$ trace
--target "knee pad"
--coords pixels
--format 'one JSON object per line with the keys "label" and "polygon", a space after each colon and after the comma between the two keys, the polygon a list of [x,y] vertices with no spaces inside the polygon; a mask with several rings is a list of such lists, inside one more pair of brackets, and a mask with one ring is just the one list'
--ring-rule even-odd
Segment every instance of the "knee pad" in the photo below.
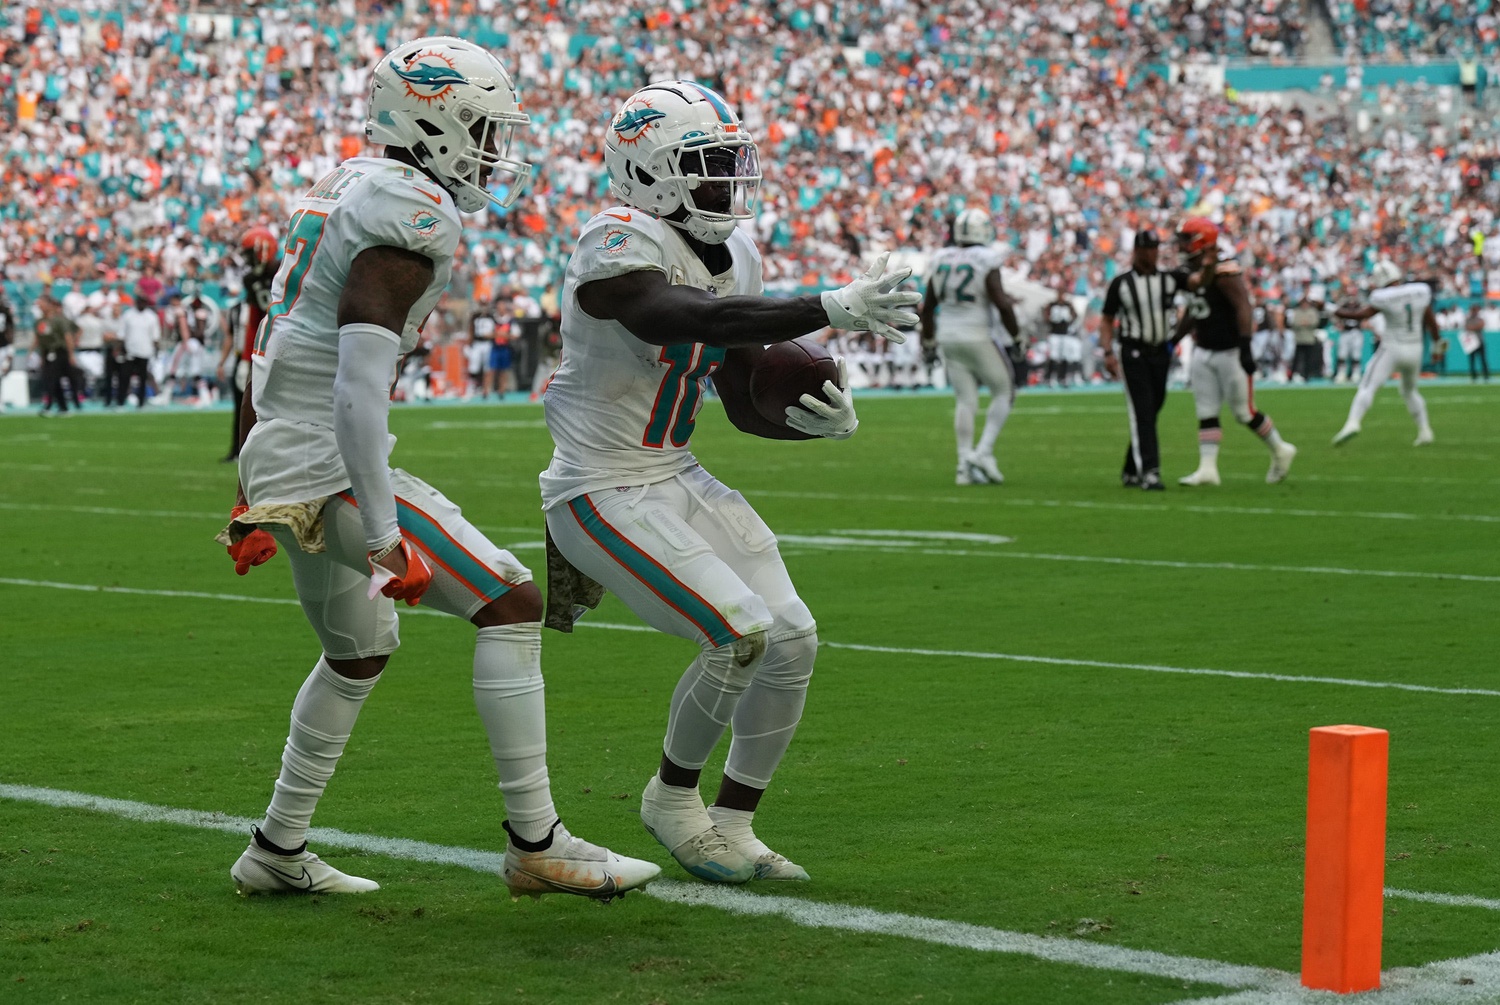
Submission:
{"label": "knee pad", "polygon": [[818,648],[817,630],[815,626],[775,637],[770,642],[766,656],[756,676],[756,682],[781,690],[797,690],[806,688],[813,672]]}
{"label": "knee pad", "polygon": [[745,635],[727,645],[705,650],[701,656],[705,675],[718,680],[726,691],[741,692],[747,688],[765,659],[768,646],[768,636],[766,631],[760,630]]}

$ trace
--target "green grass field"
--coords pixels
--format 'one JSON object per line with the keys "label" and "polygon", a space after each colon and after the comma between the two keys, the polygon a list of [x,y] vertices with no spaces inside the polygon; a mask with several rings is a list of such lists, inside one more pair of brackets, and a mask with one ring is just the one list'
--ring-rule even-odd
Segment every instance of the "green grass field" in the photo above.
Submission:
{"label": "green grass field", "polygon": [[[0,786],[0,1001],[845,1002],[1167,1003],[1236,995],[1232,1005],[1303,1000],[1275,973],[1245,991],[1223,976],[1230,964],[1294,973],[1299,968],[1307,728],[1349,721],[1391,730],[1387,887],[1476,899],[1466,906],[1387,898],[1384,966],[1405,969],[1500,949],[1500,694],[1494,613],[1500,594],[1500,391],[1453,384],[1426,390],[1439,442],[1420,451],[1395,392],[1384,391],[1357,441],[1336,451],[1327,444],[1349,405],[1349,390],[1265,391],[1259,399],[1301,453],[1286,484],[1265,486],[1266,450],[1244,430],[1226,430],[1220,489],[1178,489],[1197,460],[1190,397],[1175,392],[1162,421],[1169,492],[1149,495],[1117,486],[1126,423],[1120,394],[1024,394],[1000,444],[1005,487],[954,487],[949,398],[865,398],[859,435],[845,443],[777,444],[739,435],[708,404],[693,445],[706,467],[748,496],[774,529],[824,640],[805,720],[756,822],[761,835],[811,871],[814,882],[788,889],[751,884],[717,906],[680,903],[699,889],[639,827],[637,798],[659,755],[667,698],[693,647],[646,631],[612,597],[577,635],[544,640],[555,800],[574,832],[664,865],[661,891],[602,907],[561,897],[511,903],[498,879],[461,867],[320,846],[326,857],[384,885],[364,898],[239,899],[227,875],[243,835],[45,804],[35,787],[258,819],[271,792],[293,694],[318,655],[281,558],[240,580],[213,538],[233,498],[224,413],[0,420]],[[369,703],[314,822],[323,827],[469,849],[504,850],[500,798],[469,692],[472,628],[437,616],[404,616],[401,648]],[[397,463],[435,484],[535,569],[542,566],[536,477],[551,448],[537,407],[425,407],[393,411]],[[921,923],[895,918],[885,932],[851,930],[844,906],[1053,938],[1060,954],[999,952],[909,937]],[[1500,1001],[1500,969],[1430,979],[1429,1001]],[[1127,964],[1133,949],[1204,961],[1200,969]]]}

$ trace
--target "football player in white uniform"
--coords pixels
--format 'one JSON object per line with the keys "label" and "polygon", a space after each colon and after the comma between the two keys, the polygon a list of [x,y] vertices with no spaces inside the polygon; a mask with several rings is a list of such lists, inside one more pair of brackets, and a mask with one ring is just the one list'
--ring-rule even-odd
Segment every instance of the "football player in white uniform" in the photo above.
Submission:
{"label": "football player in white uniform", "polygon": [[389,468],[388,406],[399,357],[416,346],[420,325],[446,288],[462,227],[459,211],[476,212],[497,199],[486,188],[492,172],[508,174],[512,193],[518,192],[530,166],[507,156],[513,131],[527,123],[509,74],[488,51],[458,38],[430,37],[406,43],[382,57],[373,69],[367,135],[385,154],[347,160],[300,198],[291,219],[268,313],[255,343],[247,420],[254,423],[239,457],[242,494],[223,539],[241,574],[285,548],[302,608],[322,643],[323,655],[296,696],[279,778],[266,816],[230,873],[241,892],[359,893],[379,888],[370,880],[344,874],[306,850],[306,829],[364,703],[399,642],[394,601],[422,602],[478,627],[473,667],[474,698],[499,774],[509,838],[501,874],[513,895],[564,892],[607,900],[656,877],[659,866],[620,856],[568,834],[552,805],[546,762],[544,699],[540,663],[541,597],[528,569],[477,531],[442,494],[403,470]]}
{"label": "football player in white uniform", "polygon": [[[937,345],[956,398],[954,422],[958,457],[955,484],[1004,483],[994,455],[995,445],[1012,408],[1016,391],[1015,373],[1006,348],[1019,331],[1013,300],[1004,292],[1000,271],[1002,252],[994,246],[996,233],[992,219],[982,209],[963,209],[953,222],[953,244],[934,253],[930,265],[920,312],[923,344]],[[973,437],[980,385],[992,393],[985,424],[977,445]]]}
{"label": "football player in white uniform", "polygon": [[1333,439],[1334,446],[1345,444],[1360,433],[1362,420],[1371,406],[1378,391],[1394,372],[1399,374],[1402,397],[1419,431],[1413,445],[1420,446],[1434,442],[1425,401],[1417,389],[1422,359],[1424,333],[1437,340],[1439,331],[1432,303],[1432,289],[1424,282],[1404,282],[1401,268],[1389,260],[1381,260],[1374,268],[1372,280],[1375,287],[1366,305],[1341,307],[1337,312],[1338,317],[1362,321],[1381,315],[1385,323],[1379,345],[1366,367],[1346,422]]}
{"label": "football player in white uniform", "polygon": [[[817,650],[816,623],[791,583],[773,534],[744,498],[705,471],[688,449],[706,379],[712,379],[732,423],[743,431],[773,439],[848,438],[858,423],[843,380],[823,384],[827,403],[805,394],[782,426],[762,418],[748,395],[749,375],[765,346],[829,327],[870,331],[899,343],[898,326],[915,327],[917,293],[897,290],[911,270],[885,272],[886,256],[850,285],[815,297],[764,298],[760,255],[739,222],[753,218],[760,177],[756,145],[719,93],[681,79],[652,84],[631,95],[606,127],[605,159],[613,192],[620,202],[586,222],[567,269],[562,294],[562,359],[545,392],[546,422],[557,446],[540,482],[549,537],[568,566],[616,594],[649,625],[701,647],[672,694],[660,767],[642,793],[641,817],[648,831],[691,873],[706,880],[806,879],[806,871],[762,844],[752,829],[752,816],[799,723]],[[728,726],[733,736],[715,805],[706,808],[698,790],[699,774]],[[556,577],[549,575],[549,617],[556,608]]]}

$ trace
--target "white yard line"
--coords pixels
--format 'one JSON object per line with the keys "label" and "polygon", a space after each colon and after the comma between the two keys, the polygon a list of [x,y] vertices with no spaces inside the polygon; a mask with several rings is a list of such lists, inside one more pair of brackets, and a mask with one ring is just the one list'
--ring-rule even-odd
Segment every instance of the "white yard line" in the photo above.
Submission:
{"label": "white yard line", "polygon": [[[982,651],[886,646],[821,640],[820,645],[827,648],[881,654],[1010,662],[1197,676],[1391,690],[1442,695],[1500,697],[1500,690],[1461,687],[1449,688],[1389,681],[1309,676],[1080,659]],[[0,586],[54,589],[79,592],[194,599],[292,606],[298,606],[298,600],[286,597],[262,597],[202,591],[189,591],[82,584],[0,576]],[[577,623],[580,628],[634,632],[651,632],[655,630],[641,624],[601,622],[586,619]],[[401,614],[443,616],[432,608],[402,608]]]}
{"label": "white yard line", "polygon": [[1344,995],[1298,987],[1258,989],[1224,995],[1215,995],[1179,1002],[1175,1005],[1360,1005],[1491,1005],[1500,1000],[1500,952],[1431,963],[1418,968],[1396,968],[1383,972],[1380,990]]}
{"label": "white yard line", "polygon": [[1453,907],[1475,907],[1500,912],[1500,899],[1493,899],[1474,896],[1418,892],[1386,887],[1384,893],[1387,898],[1396,898]]}
{"label": "white yard line", "polygon": [[1227,562],[1197,562],[1170,560],[1023,552],[1006,549],[993,550],[926,548],[891,544],[875,540],[847,540],[821,535],[800,535],[782,534],[777,540],[792,547],[782,549],[783,554],[797,554],[800,550],[845,551],[852,550],[900,552],[905,555],[919,554],[939,556],[972,557],[1198,570],[1257,572],[1405,579],[1444,580],[1483,583],[1500,583],[1500,575],[1399,570],[1358,569],[1322,566],[1304,566]]}
{"label": "white yard line", "polygon": [[946,503],[983,505],[988,507],[1005,506],[1121,511],[1160,515],[1181,513],[1253,515],[1344,519],[1357,518],[1417,522],[1438,521],[1500,523],[1500,514],[1415,513],[1379,511],[1348,511],[1295,508],[1220,505],[1135,503],[1080,500],[1055,500],[1020,498],[1008,495],[1007,490],[979,487],[973,492],[951,495],[850,494],[846,493],[748,489],[746,495],[780,498],[819,500],[842,502],[877,501],[924,504]]}
{"label": "white yard line", "polygon": [[[879,934],[979,951],[1022,955],[1051,962],[1233,988],[1288,989],[1295,985],[1294,975],[1270,969],[1122,947],[1087,940],[1041,936],[964,923],[781,896],[763,896],[737,889],[659,879],[643,893],[676,905],[710,907],[738,915],[780,917],[804,927]],[[61,808],[92,811],[139,822],[174,824],[246,836],[256,820],[219,813],[179,809],[62,790],[0,783],[0,798]],[[396,859],[462,867],[498,878],[503,853],[315,827],[308,832],[308,842],[320,848],[343,848]]]}

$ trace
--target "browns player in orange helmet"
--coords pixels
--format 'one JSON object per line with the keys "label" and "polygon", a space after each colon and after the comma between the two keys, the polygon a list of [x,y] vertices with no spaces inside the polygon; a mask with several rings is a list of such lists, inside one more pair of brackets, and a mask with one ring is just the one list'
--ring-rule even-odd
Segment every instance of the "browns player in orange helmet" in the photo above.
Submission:
{"label": "browns player in orange helmet", "polygon": [[1220,227],[1206,217],[1190,217],[1177,228],[1177,248],[1190,272],[1187,282],[1188,304],[1177,330],[1178,339],[1191,332],[1196,346],[1189,371],[1199,427],[1199,468],[1179,481],[1187,486],[1220,485],[1217,460],[1222,433],[1219,414],[1227,403],[1236,419],[1261,438],[1273,456],[1266,480],[1273,484],[1285,478],[1297,449],[1282,439],[1270,417],[1254,409],[1252,380],[1255,364],[1249,347],[1254,325],[1249,291],[1239,263],[1232,258],[1221,260],[1218,253]]}
{"label": "browns player in orange helmet", "polygon": [[225,369],[233,346],[238,349],[237,358],[227,380],[232,391],[234,407],[230,452],[222,460],[229,462],[237,460],[248,426],[242,429],[240,414],[249,383],[250,362],[255,338],[269,306],[272,284],[280,263],[279,241],[267,226],[259,225],[250,228],[241,236],[240,256],[245,272],[243,278],[246,307],[243,330],[239,333],[237,347],[232,340],[218,364],[220,381],[226,381]]}

